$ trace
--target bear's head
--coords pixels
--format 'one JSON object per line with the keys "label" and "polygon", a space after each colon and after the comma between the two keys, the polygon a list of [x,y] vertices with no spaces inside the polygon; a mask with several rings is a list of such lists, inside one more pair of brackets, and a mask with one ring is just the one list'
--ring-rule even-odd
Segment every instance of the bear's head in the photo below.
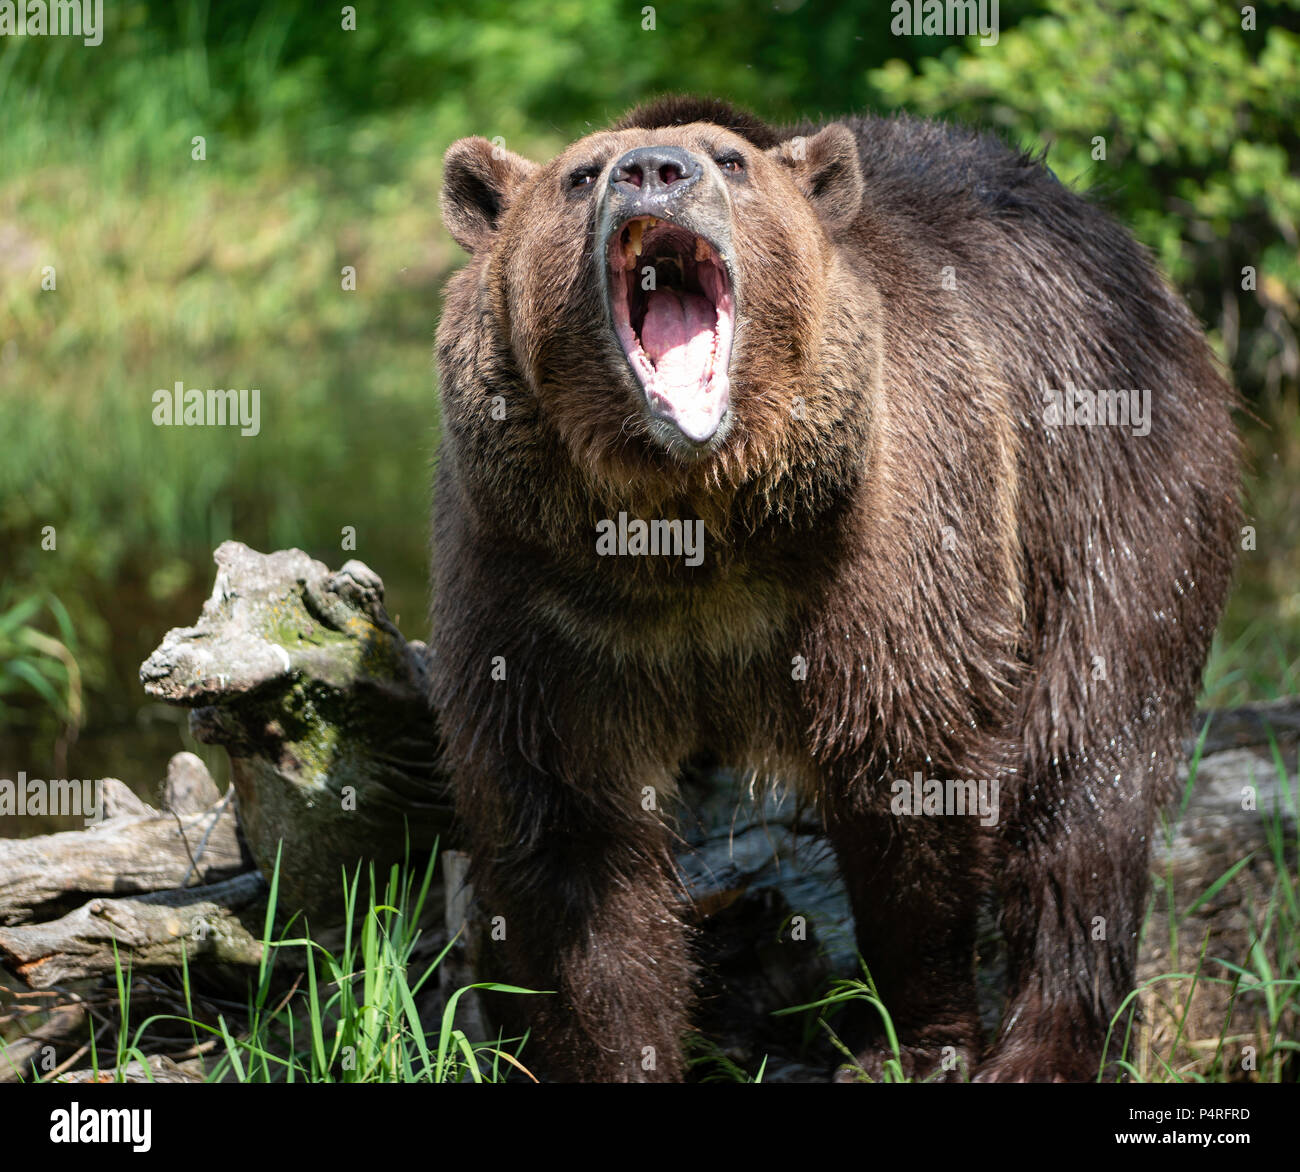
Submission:
{"label": "bear's head", "polygon": [[476,338],[472,355],[453,360],[440,335],[445,395],[465,396],[469,388],[446,385],[466,375],[497,388],[518,380],[576,462],[607,474],[682,470],[767,447],[804,392],[814,393],[832,298],[835,234],[854,220],[862,200],[863,185],[854,133],[841,123],[788,139],[748,114],[707,99],[670,98],[635,109],[609,129],[586,136],[540,166],[480,137],[457,141],[446,153],[441,207],[445,225],[474,259],[447,297],[455,331],[491,325],[493,339]]}

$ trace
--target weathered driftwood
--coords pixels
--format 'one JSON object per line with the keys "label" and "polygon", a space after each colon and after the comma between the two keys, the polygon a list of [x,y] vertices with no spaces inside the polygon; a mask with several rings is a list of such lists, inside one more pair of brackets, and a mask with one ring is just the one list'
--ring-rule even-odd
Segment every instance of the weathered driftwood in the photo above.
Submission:
{"label": "weathered driftwood", "polygon": [[256,965],[262,957],[261,937],[265,912],[267,886],[259,872],[251,871],[211,886],[160,891],[127,899],[94,898],[56,921],[0,929],[0,958],[10,970],[32,988],[42,988],[111,971],[116,961],[133,970],[181,965],[183,956],[191,963],[213,962]]}
{"label": "weathered driftwood", "polygon": [[[101,781],[101,821],[87,829],[25,839],[0,839],[0,925],[12,925],[50,918],[84,902],[88,896],[125,895],[216,883],[250,869],[250,860],[240,846],[233,803],[220,804],[213,782],[197,756],[178,753],[169,772],[169,780],[164,810],[153,810],[115,778]],[[206,799],[208,808],[197,805]]]}
{"label": "weathered driftwood", "polygon": [[135,1059],[121,1067],[111,1067],[97,1071],[90,1069],[75,1071],[58,1077],[55,1081],[66,1084],[97,1083],[149,1083],[166,1084],[177,1083],[186,1084],[201,1083],[205,1081],[202,1059],[191,1059],[185,1062],[177,1063],[163,1055],[150,1055],[146,1065]]}
{"label": "weathered driftwood", "polygon": [[269,874],[280,852],[281,896],[286,905],[326,918],[337,916],[340,872],[367,858],[383,863],[402,859],[406,848],[427,849],[449,828],[450,811],[445,782],[436,774],[435,728],[428,707],[424,646],[405,641],[384,610],[382,580],[359,561],[350,561],[336,573],[296,549],[263,556],[236,542],[226,542],[214,553],[218,569],[214,589],[195,627],[172,630],[140,670],[149,695],[191,708],[191,730],[200,742],[224,745],[229,756],[242,829],[256,863]]}
{"label": "weathered driftwood", "polygon": [[68,1048],[68,1039],[85,1035],[86,1012],[80,1004],[64,1004],[43,1013],[42,1020],[25,1035],[0,1048],[0,1082],[11,1082],[42,1078],[56,1067],[58,1053]]}
{"label": "weathered driftwood", "polygon": [[180,815],[200,813],[216,805],[221,797],[216,784],[201,759],[194,754],[183,752],[174,755],[169,763],[168,770],[162,793],[162,808]]}
{"label": "weathered driftwood", "polygon": [[[197,626],[171,632],[140,672],[149,694],[192,708],[191,727],[200,740],[224,745],[230,757],[241,829],[263,874],[280,858],[282,908],[308,910],[314,929],[338,916],[341,870],[365,858],[386,862],[434,844],[455,848],[446,779],[437,774],[437,731],[425,705],[427,667],[423,644],[405,641],[384,612],[380,578],[355,560],[336,573],[297,550],[262,556],[235,542],[217,550],[217,584]],[[256,963],[261,886],[252,874],[222,885],[239,867],[230,814],[189,758],[169,771],[166,813],[127,808],[123,800],[101,828],[0,846],[0,941],[0,959],[32,984],[112,970],[111,940],[140,968],[210,960]],[[854,975],[855,957],[847,899],[815,817],[787,800],[750,801],[738,779],[716,773],[685,778],[679,863],[709,976],[702,1001],[705,1030],[733,1060],[752,1068],[764,1053],[785,1053],[768,1078],[825,1077],[824,1055],[794,1062],[800,1024],[771,1012],[818,996],[831,972]],[[1147,935],[1140,964],[1143,977],[1195,969],[1199,955],[1239,961],[1246,954],[1273,880],[1265,824],[1273,813],[1292,848],[1295,840],[1296,745],[1300,737],[1300,698],[1213,715],[1191,799],[1155,843],[1153,870],[1171,889],[1179,924],[1177,956],[1171,955],[1167,916]],[[1146,997],[1149,1039],[1158,1047],[1180,1037],[1174,1062],[1195,1063],[1197,1038],[1218,1036],[1229,1017],[1238,1043],[1263,1045],[1249,996],[1230,1003],[1228,987],[1202,981],[1179,1025],[1190,983],[1161,982]],[[445,901],[445,940],[470,916],[463,854],[445,854],[446,884],[430,898]],[[1000,993],[996,943],[990,928],[984,960],[987,1019],[996,1020]],[[459,948],[444,963],[448,989],[470,979],[475,957]],[[1183,916],[1230,866],[1253,851],[1252,862],[1190,915]],[[196,858],[189,859],[205,818],[215,827]],[[1271,736],[1285,764],[1285,783],[1273,763]],[[50,924],[51,913],[87,902],[97,899]]]}

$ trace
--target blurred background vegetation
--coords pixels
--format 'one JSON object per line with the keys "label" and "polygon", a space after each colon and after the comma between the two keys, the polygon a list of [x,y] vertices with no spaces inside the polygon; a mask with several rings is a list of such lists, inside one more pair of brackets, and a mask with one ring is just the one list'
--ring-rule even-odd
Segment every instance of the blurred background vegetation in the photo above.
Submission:
{"label": "blurred background vegetation", "polygon": [[[211,549],[231,536],[263,550],[297,545],[332,565],[357,555],[385,576],[391,609],[409,636],[423,634],[429,466],[438,436],[431,353],[441,282],[462,259],[439,225],[436,204],[442,150],[464,134],[502,135],[512,149],[541,158],[656,91],[698,91],[730,98],[774,120],[900,108],[985,126],[1046,157],[1062,180],[1095,190],[1155,253],[1200,316],[1249,405],[1243,419],[1253,465],[1245,487],[1257,548],[1242,552],[1237,587],[1206,681],[1209,704],[1295,692],[1300,674],[1300,176],[1300,0],[1255,5],[1248,30],[1239,5],[1212,0],[1002,2],[1000,40],[892,36],[889,0],[659,5],[647,31],[642,4],[602,0],[357,3],[356,31],[344,31],[339,6],[307,0],[109,0],[102,46],[67,38],[0,38],[0,777],[103,775],[152,785],[185,735],[180,714],[145,703],[135,670],[169,627],[191,623],[212,582]],[[153,426],[151,394],[180,380],[188,387],[260,387],[262,434]],[[340,549],[343,526],[356,527],[356,554]],[[354,265],[357,289],[344,292],[340,272]],[[192,159],[193,137],[204,136],[207,160]],[[54,266],[56,289],[41,289],[44,267]]]}

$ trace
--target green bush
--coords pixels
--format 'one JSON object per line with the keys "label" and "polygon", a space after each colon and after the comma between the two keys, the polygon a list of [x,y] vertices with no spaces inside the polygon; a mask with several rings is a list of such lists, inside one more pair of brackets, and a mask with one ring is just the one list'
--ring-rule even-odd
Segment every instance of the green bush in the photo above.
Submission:
{"label": "green bush", "polygon": [[1295,386],[1300,369],[1297,333],[1300,324],[1300,39],[1294,31],[1300,0],[1253,6],[1255,28],[1247,30],[1239,7],[1216,0],[1152,0],[1121,6],[1101,0],[1045,0],[1046,12],[1005,31],[995,49],[967,45],[921,61],[916,69],[896,60],[869,74],[883,103],[996,128],[1030,151],[1048,147],[1047,161],[1062,181],[1097,188],[1157,257],[1202,317],[1244,391],[1274,397]]}

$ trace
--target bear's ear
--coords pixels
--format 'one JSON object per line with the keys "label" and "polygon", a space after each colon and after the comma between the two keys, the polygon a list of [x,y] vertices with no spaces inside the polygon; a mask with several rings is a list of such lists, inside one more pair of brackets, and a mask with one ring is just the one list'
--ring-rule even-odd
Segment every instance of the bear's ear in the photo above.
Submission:
{"label": "bear's ear", "polygon": [[468,252],[473,253],[490,245],[502,215],[523,184],[536,170],[535,164],[480,137],[470,137],[455,142],[445,153],[440,205],[443,221],[452,237]]}
{"label": "bear's ear", "polygon": [[812,203],[823,223],[832,228],[844,226],[854,218],[860,208],[864,190],[856,137],[843,123],[831,123],[811,137],[795,137],[770,150],[768,154],[792,170],[797,185]]}

